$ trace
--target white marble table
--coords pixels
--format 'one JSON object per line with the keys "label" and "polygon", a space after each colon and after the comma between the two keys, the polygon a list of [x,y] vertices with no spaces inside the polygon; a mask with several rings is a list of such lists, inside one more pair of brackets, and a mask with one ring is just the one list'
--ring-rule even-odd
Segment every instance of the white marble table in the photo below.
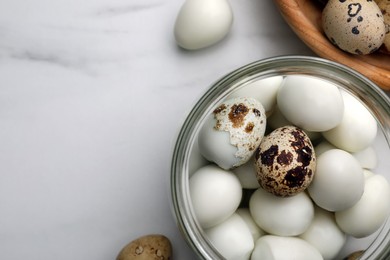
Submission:
{"label": "white marble table", "polygon": [[146,0],[142,1],[130,0],[37,0],[33,1],[14,0],[0,2],[0,259],[13,260],[40,260],[44,259],[101,260],[113,259],[125,244],[139,236],[152,233],[164,234],[172,241],[175,259],[196,259],[179,233],[170,209],[169,176],[171,153],[178,129],[192,105],[213,81],[239,66],[267,57],[286,54],[314,55],[311,51],[300,41],[285,23],[271,0],[231,1],[235,17],[234,25],[230,34],[223,42],[210,48],[194,52],[184,51],[176,46],[173,36],[173,25],[182,1]]}

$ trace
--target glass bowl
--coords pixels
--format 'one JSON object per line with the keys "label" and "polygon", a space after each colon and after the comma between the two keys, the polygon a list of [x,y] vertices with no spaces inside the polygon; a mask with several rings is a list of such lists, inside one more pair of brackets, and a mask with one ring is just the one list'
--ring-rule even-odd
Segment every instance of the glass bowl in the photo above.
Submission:
{"label": "glass bowl", "polygon": [[[377,151],[378,163],[376,172],[390,179],[389,163],[390,153],[390,99],[378,86],[361,74],[343,65],[322,58],[301,56],[281,56],[261,60],[236,69],[215,82],[193,107],[183,124],[179,132],[174,149],[171,165],[171,186],[172,208],[178,226],[186,241],[200,259],[224,259],[210,242],[194,216],[189,190],[189,178],[191,173],[204,164],[198,150],[196,143],[198,133],[207,116],[215,109],[220,102],[227,98],[230,94],[251,82],[273,76],[300,75],[309,75],[325,79],[335,83],[342,89],[348,92],[357,98],[366,106],[376,119],[378,123],[378,134],[374,147]],[[347,242],[340,254],[345,256],[357,250],[364,248],[364,252],[359,259],[390,259],[390,223],[388,219],[384,224],[375,234],[363,239],[348,238]]]}

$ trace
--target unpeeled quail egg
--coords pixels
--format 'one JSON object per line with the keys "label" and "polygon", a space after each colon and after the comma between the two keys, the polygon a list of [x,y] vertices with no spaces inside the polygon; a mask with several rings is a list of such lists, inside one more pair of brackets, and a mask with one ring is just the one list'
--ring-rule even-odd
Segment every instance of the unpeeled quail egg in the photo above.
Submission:
{"label": "unpeeled quail egg", "polygon": [[276,129],[268,135],[264,137],[255,155],[255,163],[257,171],[257,178],[261,187],[265,190],[275,195],[284,197],[294,195],[306,189],[313,178],[316,165],[316,159],[313,146],[309,138],[304,131],[294,126],[284,126]]}
{"label": "unpeeled quail egg", "polygon": [[227,100],[221,103],[206,120],[199,133],[198,138],[199,149],[202,155],[208,160],[215,163],[223,169],[232,169],[246,163],[252,156],[259,145],[264,135],[266,126],[266,118],[265,111],[261,103],[255,99],[251,98],[240,97]]}
{"label": "unpeeled quail egg", "polygon": [[224,38],[230,30],[233,22],[233,15],[231,7],[227,0],[186,0],[180,10],[175,23],[174,34],[177,44],[183,48],[193,50],[207,47],[216,43]]}
{"label": "unpeeled quail egg", "polygon": [[135,260],[158,259],[170,259],[172,256],[172,247],[169,239],[163,235],[157,234],[153,234],[149,235],[146,235],[138,238],[132,241],[123,248],[118,255],[116,259],[119,260]]}
{"label": "unpeeled quail egg", "polygon": [[380,50],[381,51],[385,53],[390,54],[390,0],[377,0],[374,2],[376,2],[381,11],[383,15],[385,24],[387,29],[385,37],[384,42]]}
{"label": "unpeeled quail egg", "polygon": [[374,1],[338,0],[329,0],[322,13],[322,23],[325,34],[334,45],[347,52],[360,55],[372,53],[379,49],[384,41],[386,30],[383,16],[378,6]]}

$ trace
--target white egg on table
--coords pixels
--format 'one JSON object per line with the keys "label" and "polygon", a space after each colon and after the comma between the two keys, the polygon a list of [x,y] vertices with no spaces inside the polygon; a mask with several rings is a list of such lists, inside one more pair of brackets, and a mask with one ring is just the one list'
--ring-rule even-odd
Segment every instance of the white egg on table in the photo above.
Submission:
{"label": "white egg on table", "polygon": [[236,175],[239,179],[242,187],[245,189],[256,189],[260,187],[260,185],[257,179],[257,175],[255,167],[254,159],[250,160],[244,164],[236,168],[232,169],[232,170]]}
{"label": "white egg on table", "polygon": [[280,76],[272,76],[274,77],[269,77],[262,79],[256,80],[246,85],[229,95],[229,98],[238,97],[252,97],[258,100],[262,104],[264,108],[267,113],[273,110],[274,106],[275,108],[277,92],[282,81],[284,77]]}
{"label": "white egg on table", "polygon": [[215,163],[223,169],[232,169],[246,163],[252,156],[259,145],[264,135],[266,126],[266,118],[265,111],[261,103],[255,99],[251,98],[240,97],[226,100],[221,103],[206,120],[199,133],[198,138],[199,149],[202,155],[208,160]]}
{"label": "white egg on table", "polygon": [[175,21],[174,34],[177,44],[183,48],[191,50],[204,48],[212,45],[222,40],[227,35],[231,28],[233,23],[233,12],[228,0],[186,0],[182,6]]}
{"label": "white egg on table", "polygon": [[280,110],[287,120],[288,120],[295,125],[306,130],[319,132],[326,131],[333,128],[339,124],[343,116],[344,107],[343,100],[338,87],[334,84],[328,81],[313,77],[304,75],[289,75],[284,78],[277,95],[277,103]]}
{"label": "white egg on table", "polygon": [[389,216],[390,208],[390,186],[386,178],[381,175],[375,174],[365,180],[365,184],[364,193],[360,200],[353,206],[343,211],[337,212],[335,213],[336,221],[340,228],[346,233],[356,238],[360,238],[368,236],[378,230]]}
{"label": "white egg on table", "polygon": [[299,237],[310,243],[312,245],[319,251],[325,260],[330,260],[335,258],[340,251],[344,245],[346,241],[346,235],[338,226],[335,220],[334,213],[325,210],[315,206],[315,211],[314,220],[306,231],[302,234]]}
{"label": "white egg on table", "polygon": [[308,195],[304,192],[298,193],[297,195],[289,197],[279,197],[267,192],[261,188],[259,188],[251,196],[249,204],[249,210],[254,220],[261,229],[270,234],[282,236],[296,236],[302,234],[309,226],[314,217],[314,206]]}
{"label": "white egg on table", "polygon": [[317,157],[317,168],[313,179],[308,189],[310,196],[317,205],[329,211],[337,211],[344,210],[352,206],[360,200],[364,190],[364,177],[363,170],[359,162],[349,153],[340,149],[332,149],[323,153]]}
{"label": "white egg on table", "polygon": [[204,228],[208,228],[222,222],[234,213],[237,209],[240,203],[242,196],[242,189],[239,181],[235,174],[232,172],[222,169],[215,165],[207,165],[196,171],[189,179],[189,188],[193,209],[196,217],[200,225]]}
{"label": "white egg on table", "polygon": [[313,246],[309,243],[304,240],[297,237],[284,237],[271,235],[267,235],[258,239],[255,243],[255,247],[251,256],[251,260],[286,260],[290,259],[303,260],[321,260],[323,259],[319,251]]}
{"label": "white egg on table", "polygon": [[254,241],[255,241],[262,236],[266,234],[256,223],[253,218],[248,208],[240,208],[235,212],[239,215],[240,215],[247,225],[250,230]]}
{"label": "white egg on table", "polygon": [[254,247],[254,241],[251,233],[247,225],[240,215],[233,213],[228,219],[221,223],[215,226],[205,230],[205,232],[211,243],[217,250],[225,259],[235,259],[240,260],[249,259],[251,253]]}
{"label": "white egg on table", "polygon": [[365,149],[373,143],[377,133],[377,123],[375,119],[366,107],[358,100],[353,96],[345,91],[341,91],[344,102],[344,112],[342,120],[339,125],[327,131],[323,132],[323,136],[331,143],[341,149],[351,152],[356,152]]}

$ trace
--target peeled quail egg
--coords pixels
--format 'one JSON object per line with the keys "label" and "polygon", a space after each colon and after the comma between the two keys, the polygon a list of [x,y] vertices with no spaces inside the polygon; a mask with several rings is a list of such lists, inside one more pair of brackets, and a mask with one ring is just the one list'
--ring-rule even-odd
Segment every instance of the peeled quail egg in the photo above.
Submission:
{"label": "peeled quail egg", "polygon": [[278,89],[280,85],[283,80],[283,76],[272,76],[274,77],[269,77],[251,82],[231,94],[229,97],[240,97],[244,96],[256,98],[263,106],[266,112],[271,113],[276,103],[276,98]]}
{"label": "peeled quail egg", "polygon": [[341,91],[343,99],[345,105],[343,117],[340,123],[335,127],[327,131],[323,132],[323,136],[331,143],[341,149],[351,152],[357,152],[366,148],[372,144],[377,134],[377,123],[375,119],[369,111],[360,101],[350,94],[345,91]]}
{"label": "peeled quail egg", "polygon": [[248,259],[254,247],[254,241],[251,233],[248,227],[245,222],[239,214],[233,213],[228,219],[221,223],[215,226],[205,230],[205,232],[209,239],[212,244],[225,259]]}
{"label": "peeled quail egg", "polygon": [[336,0],[329,0],[322,13],[322,23],[324,31],[330,41],[344,51],[354,54],[368,54],[377,51],[384,41],[386,30],[383,16],[378,6],[374,1]]}
{"label": "peeled quail egg", "polygon": [[[377,155],[375,149],[371,146],[357,152],[350,153],[359,161],[359,162],[363,169],[372,169],[376,167],[377,165]],[[314,147],[316,156],[318,157],[323,153],[326,151],[333,149],[337,149],[338,148],[325,140],[321,141],[315,148]]]}
{"label": "peeled quail egg", "polygon": [[346,237],[345,233],[340,230],[336,223],[334,213],[329,212],[318,207],[315,207],[315,213],[313,222],[311,223],[309,227],[300,237],[301,238],[308,242],[316,248],[317,248],[325,260],[330,260],[335,258],[341,249],[344,245],[346,241]]}
{"label": "peeled quail egg", "polygon": [[231,7],[227,0],[186,0],[180,10],[175,23],[174,32],[175,39],[179,46],[186,49],[193,50],[207,47],[216,43],[223,39],[227,34],[229,32],[233,22],[233,15]]}
{"label": "peeled quail egg", "polygon": [[222,169],[215,165],[208,165],[199,169],[190,177],[189,184],[190,195],[194,212],[199,223],[204,228],[208,228],[222,222],[235,212],[239,205],[242,195],[242,189],[239,181],[235,174],[229,171]]}
{"label": "peeled quail egg", "polygon": [[221,103],[206,120],[199,133],[198,138],[199,149],[202,155],[208,160],[215,163],[223,169],[231,169],[239,166],[247,162],[252,156],[263,138],[266,126],[266,118],[265,111],[261,103],[255,99],[251,98],[240,97],[227,100]]}
{"label": "peeled quail egg", "polygon": [[338,87],[334,84],[325,80],[305,75],[287,75],[284,79],[279,89],[277,97],[277,103],[280,110],[287,120],[299,127],[309,131],[315,131],[319,132],[328,130],[338,125],[342,119],[344,106],[342,98]]}
{"label": "peeled quail egg", "polygon": [[352,206],[360,200],[364,190],[364,176],[362,168],[359,162],[349,153],[340,149],[331,149],[321,154],[317,159],[316,173],[308,189],[309,194],[315,203],[322,208],[331,211],[337,211],[344,210]]}
{"label": "peeled quail egg", "polygon": [[255,166],[253,162],[253,160],[249,160],[248,162],[243,165],[232,170],[236,175],[239,178],[242,188],[247,189],[256,189],[260,187],[260,186],[257,180],[257,175]]}
{"label": "peeled quail egg", "polygon": [[298,193],[297,195],[285,198],[276,196],[263,190],[262,188],[258,188],[252,195],[249,202],[249,210],[254,220],[261,229],[268,233],[281,236],[294,236],[302,234],[309,226],[314,217],[314,207],[312,202],[308,195],[304,192]]}
{"label": "peeled quail egg", "polygon": [[371,146],[368,147],[360,151],[351,154],[359,161],[359,162],[364,169],[374,169],[377,165],[377,155],[375,149]]}
{"label": "peeled quail egg", "polygon": [[310,244],[304,240],[296,237],[286,237],[267,235],[258,239],[255,244],[255,248],[252,254],[251,260],[278,259],[283,260],[289,259],[310,260],[321,260],[323,259],[319,251],[314,247]]}
{"label": "peeled quail egg", "polygon": [[250,230],[254,241],[255,241],[260,237],[266,234],[265,233],[258,225],[257,225],[252,216],[248,208],[241,208],[237,209],[236,213],[241,216],[241,217],[245,222]]}
{"label": "peeled quail egg", "polygon": [[257,171],[257,178],[260,185],[263,189],[278,196],[292,196],[306,189],[313,178],[316,165],[316,160],[313,146],[308,136],[300,129],[294,126],[285,126],[275,130],[268,135],[264,137],[255,155],[255,163]]}
{"label": "peeled quail egg", "polygon": [[[267,126],[271,129],[276,129],[283,126],[290,125],[294,125],[294,124],[287,120],[278,107],[277,105],[272,112],[272,113],[267,119]],[[309,137],[312,142],[318,140],[322,137],[321,132],[317,132],[305,130],[304,131]]]}
{"label": "peeled quail egg", "polygon": [[385,177],[377,174],[367,178],[365,181],[364,193],[360,200],[353,206],[343,211],[337,212],[335,213],[336,221],[340,228],[346,233],[358,238],[366,237],[379,229],[389,215],[390,209],[390,186]]}

